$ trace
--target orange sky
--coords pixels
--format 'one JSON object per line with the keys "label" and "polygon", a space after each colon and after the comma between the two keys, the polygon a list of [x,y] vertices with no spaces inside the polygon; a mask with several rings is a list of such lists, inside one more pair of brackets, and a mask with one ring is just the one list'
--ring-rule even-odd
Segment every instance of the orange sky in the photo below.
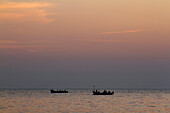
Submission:
{"label": "orange sky", "polygon": [[[169,11],[170,9],[168,0],[161,2],[163,1],[157,0],[159,1],[151,0],[146,1],[126,0],[110,0],[102,1],[104,0],[92,1],[83,0],[81,1],[77,0],[59,1],[30,1],[29,2],[23,1],[13,2],[15,1],[4,1],[6,0],[0,2],[0,25],[1,23],[0,32],[1,36],[0,43],[1,49],[10,48],[22,48],[23,46],[23,51],[27,51],[26,49],[35,47],[36,51],[38,52],[37,45],[42,53],[44,51],[49,51],[49,48],[65,50],[66,55],[68,51],[75,51],[77,55],[83,51],[84,53],[92,52],[85,46],[89,46],[89,48],[96,48],[96,52],[102,48],[102,44],[106,46],[108,42],[114,44],[108,45],[110,49],[105,48],[104,51],[110,52],[114,47],[115,43],[118,43],[117,47],[115,52],[120,51],[124,54],[125,48],[131,49],[134,45],[136,49],[142,48],[143,51],[148,51],[148,48],[155,49],[159,46],[160,51],[162,52],[161,48],[163,49],[169,47],[170,38],[168,38],[169,34],[170,25],[170,18]],[[78,46],[79,50],[76,49]],[[13,44],[10,42],[15,42]]]}
{"label": "orange sky", "polygon": [[[152,45],[157,47],[157,43],[161,42],[164,47],[169,42],[170,17],[169,12],[170,9],[168,0],[161,2],[163,1],[157,0],[159,1],[151,0],[146,1],[126,0],[116,0],[112,1],[110,0],[102,1],[104,0],[92,1],[83,0],[81,1],[77,0],[59,1],[42,1],[35,1],[25,2],[27,1],[17,2],[4,1],[6,0],[0,2],[0,22],[1,26],[0,28],[1,36],[0,43],[1,49],[17,47],[17,46],[22,47],[25,51],[26,47],[34,47],[40,46],[44,51],[48,51],[47,45],[54,49],[59,48],[64,49],[68,51],[76,51],[77,46],[83,50],[90,52],[88,48],[84,50],[83,44],[97,48],[101,48],[101,41],[104,44],[109,42],[113,43],[122,43],[122,45],[130,46],[134,43],[138,43],[136,48],[140,48],[144,45],[148,46]],[[15,43],[13,45],[6,43],[12,41],[20,43],[23,42],[22,46]],[[119,52],[120,51],[124,51],[122,46],[117,48]],[[38,41],[42,43],[29,43],[34,41]],[[77,54],[83,51],[79,50]],[[144,46],[143,49],[147,50]],[[106,49],[107,52],[111,51]]]}
{"label": "orange sky", "polygon": [[96,0],[52,0],[28,0],[0,0],[0,54],[3,54],[3,58],[10,55],[15,57],[25,55],[29,55],[31,56],[38,55],[45,58],[50,59],[50,56],[55,56],[77,58],[97,58],[114,60],[114,58],[130,58],[144,61],[163,62],[170,62],[170,36],[169,32],[170,28],[170,17],[169,13],[170,9],[170,0]]}

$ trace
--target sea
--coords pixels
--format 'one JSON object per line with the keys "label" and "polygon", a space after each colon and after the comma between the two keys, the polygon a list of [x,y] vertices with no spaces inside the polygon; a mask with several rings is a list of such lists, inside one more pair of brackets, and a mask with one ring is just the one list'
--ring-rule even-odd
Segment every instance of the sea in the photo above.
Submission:
{"label": "sea", "polygon": [[52,94],[49,89],[0,89],[0,113],[170,113],[170,90],[145,89],[144,90],[140,89],[134,89],[136,90],[128,89],[114,89],[115,94],[113,95],[92,95],[92,90],[90,89],[66,89],[70,92],[68,93],[60,93]]}

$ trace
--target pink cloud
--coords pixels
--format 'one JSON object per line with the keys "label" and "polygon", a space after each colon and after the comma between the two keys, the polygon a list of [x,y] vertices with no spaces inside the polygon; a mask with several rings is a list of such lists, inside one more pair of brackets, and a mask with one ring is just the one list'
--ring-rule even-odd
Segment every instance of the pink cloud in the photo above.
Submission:
{"label": "pink cloud", "polygon": [[20,41],[6,40],[0,40],[0,46],[1,50],[3,48],[34,48],[41,47],[36,44],[33,45],[33,43],[37,43],[37,41],[33,42],[35,41]]}
{"label": "pink cloud", "polygon": [[119,31],[107,32],[103,32],[100,34],[117,34],[128,33],[132,33],[144,31],[145,30],[137,29],[135,30],[131,30]]}
{"label": "pink cloud", "polygon": [[13,44],[34,44],[32,43],[36,44],[34,43],[38,44],[36,43],[42,43],[44,41],[21,41],[7,40],[0,40],[0,44],[2,45]]}
{"label": "pink cloud", "polygon": [[31,45],[3,45],[1,46],[0,47],[1,48],[6,48],[10,49],[11,47],[11,49],[16,48],[36,48],[41,46]]}
{"label": "pink cloud", "polygon": [[93,42],[104,42],[111,43],[116,42],[120,42],[122,40],[99,40],[101,39],[97,40],[98,39],[94,40],[90,40]]}
{"label": "pink cloud", "polygon": [[0,40],[0,44],[14,44],[19,43],[17,41],[9,40]]}

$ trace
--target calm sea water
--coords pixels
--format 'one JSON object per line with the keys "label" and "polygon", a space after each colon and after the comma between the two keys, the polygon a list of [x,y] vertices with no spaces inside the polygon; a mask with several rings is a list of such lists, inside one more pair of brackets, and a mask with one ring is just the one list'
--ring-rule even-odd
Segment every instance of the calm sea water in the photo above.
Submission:
{"label": "calm sea water", "polygon": [[69,94],[51,94],[49,90],[0,90],[0,113],[55,113],[170,113],[170,90],[113,90],[115,91],[115,95],[109,95],[105,96],[99,95],[96,96],[92,94],[91,90],[69,90]]}

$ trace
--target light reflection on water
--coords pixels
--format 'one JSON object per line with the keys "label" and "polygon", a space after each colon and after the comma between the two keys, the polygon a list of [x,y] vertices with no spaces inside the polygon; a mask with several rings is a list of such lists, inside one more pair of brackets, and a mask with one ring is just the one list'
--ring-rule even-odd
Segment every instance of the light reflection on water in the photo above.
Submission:
{"label": "light reflection on water", "polygon": [[73,113],[77,113],[81,112],[86,113],[114,113],[130,113],[132,112],[137,113],[135,112],[142,113],[159,113],[157,112],[164,113],[169,113],[170,111],[170,91],[168,90],[115,90],[115,95],[102,96],[98,96],[92,95],[91,90],[69,90],[69,94],[51,94],[49,90],[0,90],[0,112],[5,113],[19,113],[28,112],[43,113],[49,112],[54,113],[52,112]]}

